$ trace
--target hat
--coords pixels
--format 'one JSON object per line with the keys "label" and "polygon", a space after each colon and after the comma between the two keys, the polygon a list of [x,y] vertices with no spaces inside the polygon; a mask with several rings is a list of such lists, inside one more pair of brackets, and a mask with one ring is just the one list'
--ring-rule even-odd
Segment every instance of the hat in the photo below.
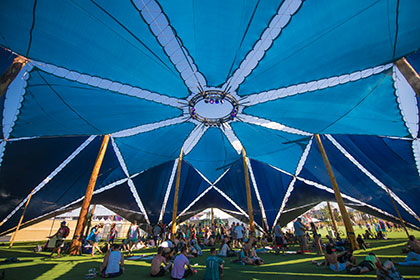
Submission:
{"label": "hat", "polygon": [[65,222],[67,221],[62,221],[61,223],[62,225],[67,223]]}

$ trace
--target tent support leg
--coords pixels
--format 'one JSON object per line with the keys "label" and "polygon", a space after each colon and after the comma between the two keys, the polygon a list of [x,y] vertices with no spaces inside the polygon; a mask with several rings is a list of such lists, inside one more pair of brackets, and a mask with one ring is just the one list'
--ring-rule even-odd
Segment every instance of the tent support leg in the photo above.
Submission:
{"label": "tent support leg", "polygon": [[420,99],[420,77],[419,75],[406,59],[406,58],[403,57],[394,63],[406,79],[417,95]]}
{"label": "tent support leg", "polygon": [[346,209],[337,183],[331,166],[324,148],[321,140],[318,134],[314,134],[320,151],[326,168],[330,179],[339,208],[344,222],[347,234],[347,238],[348,238],[352,246],[353,250],[359,249],[358,243],[357,243],[353,227],[351,223],[350,218]]}
{"label": "tent support leg", "polygon": [[[86,224],[86,230],[84,236],[87,236],[89,234],[90,226],[91,228],[91,223],[94,213],[96,206],[95,204],[93,205],[88,218]],[[83,232],[85,230],[82,230],[82,234]]]}
{"label": "tent support leg", "polygon": [[10,243],[9,248],[12,248],[13,245],[16,237],[17,233],[18,232],[21,225],[23,219],[26,212],[27,207],[31,199],[34,190],[32,190],[28,198],[23,211],[17,226],[15,232],[14,232]]}
{"label": "tent support leg", "polygon": [[246,152],[244,148],[242,148],[243,161],[244,165],[245,183],[246,188],[247,204],[249,218],[250,230],[250,235],[255,234],[255,226],[253,212],[251,194],[249,178],[249,173],[246,155]]}
{"label": "tent support leg", "polygon": [[331,217],[333,230],[336,236],[337,236],[338,232],[338,230],[336,222],[332,208],[329,201],[327,201],[327,203],[329,211]]}
{"label": "tent support leg", "polygon": [[4,95],[12,81],[16,78],[17,75],[25,65],[28,61],[25,57],[21,56],[17,56],[14,60],[13,62],[0,78],[0,97]]}
{"label": "tent support leg", "polygon": [[392,196],[388,188],[388,186],[386,189],[395,210],[399,218],[401,225],[406,233],[407,237],[409,238],[410,235],[409,234],[403,219],[402,218],[401,214],[400,213]]}
{"label": "tent support leg", "polygon": [[215,209],[211,208],[211,225],[215,224],[214,223],[214,210]]}
{"label": "tent support leg", "polygon": [[179,186],[180,182],[180,178],[182,161],[183,152],[182,147],[181,149],[178,162],[177,170],[177,174],[175,187],[174,200],[173,207],[172,220],[171,235],[171,239],[174,240],[176,232],[176,228],[177,224],[176,223],[178,207]]}
{"label": "tent support leg", "polygon": [[106,151],[110,136],[109,135],[105,135],[97,157],[96,162],[91,175],[86,191],[82,205],[78,221],[76,227],[71,246],[69,252],[70,255],[77,255],[80,253],[81,243],[81,237],[88,210],[96,182],[103,160]]}

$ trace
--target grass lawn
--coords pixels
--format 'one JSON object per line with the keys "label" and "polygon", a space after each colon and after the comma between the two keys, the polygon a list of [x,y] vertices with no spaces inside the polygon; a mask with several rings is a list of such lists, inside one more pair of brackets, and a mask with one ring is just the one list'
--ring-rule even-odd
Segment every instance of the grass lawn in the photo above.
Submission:
{"label": "grass lawn", "polygon": [[[5,279],[15,279],[19,280],[32,279],[83,279],[90,268],[99,268],[104,256],[99,255],[92,258],[88,255],[78,256],[65,256],[61,258],[48,258],[49,253],[34,253],[32,249],[36,243],[16,243],[12,249],[8,249],[7,243],[0,247],[0,261],[8,257],[17,257],[20,261],[13,264],[0,264],[0,271],[5,270]],[[320,268],[313,265],[309,261],[323,259],[314,254],[278,256],[269,253],[259,255],[266,261],[263,266],[244,266],[237,264],[231,264],[229,258],[226,259],[224,279],[228,280],[233,279],[320,279],[376,279],[376,274],[372,272],[365,275],[349,275],[345,273],[335,273],[326,268]],[[400,251],[405,245],[407,240],[402,232],[387,234],[391,239],[380,241],[370,241],[371,249],[356,252],[357,261],[360,262],[369,251],[373,251],[383,262],[390,257],[395,261],[402,261],[406,256]],[[116,279],[155,279],[149,276],[150,266],[150,261],[133,261],[127,260],[125,264],[126,270],[124,275]],[[189,260],[199,272],[192,279],[202,279],[205,271],[205,260],[210,251],[206,249],[203,256]],[[401,274],[407,279],[420,279],[420,267],[398,267]],[[144,249],[136,252],[136,254],[154,254],[155,249]],[[411,231],[416,237],[420,239],[420,233]],[[297,246],[293,246],[288,250],[297,250]],[[159,279],[171,279],[168,275]],[[324,237],[326,232],[321,232]]]}

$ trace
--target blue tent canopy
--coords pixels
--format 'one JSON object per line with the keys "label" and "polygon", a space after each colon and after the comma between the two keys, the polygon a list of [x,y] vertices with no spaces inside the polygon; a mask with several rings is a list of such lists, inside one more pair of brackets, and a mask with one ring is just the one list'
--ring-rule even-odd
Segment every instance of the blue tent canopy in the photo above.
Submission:
{"label": "blue tent canopy", "polygon": [[[255,221],[263,230],[279,223],[283,225],[320,202],[334,200],[333,190],[313,134],[320,134],[334,171],[346,205],[394,221],[398,218],[389,196],[393,197],[404,220],[412,227],[420,227],[420,180],[419,99],[395,63],[404,56],[418,72],[420,61],[420,2],[415,0],[339,1],[266,0],[256,1],[169,1],[165,0],[108,2],[80,0],[70,2],[7,0],[0,2],[0,72],[4,72],[16,56],[27,57],[27,62],[0,100],[1,117],[0,168],[0,234],[14,229],[31,191],[33,196],[23,221],[25,226],[80,205],[104,134],[111,136],[91,202],[102,204],[128,218],[151,224],[171,221],[177,168],[181,164],[180,189],[177,215],[181,221],[208,207],[221,208],[244,220],[248,218],[242,150],[246,151]],[[183,161],[177,160],[182,150]]]}

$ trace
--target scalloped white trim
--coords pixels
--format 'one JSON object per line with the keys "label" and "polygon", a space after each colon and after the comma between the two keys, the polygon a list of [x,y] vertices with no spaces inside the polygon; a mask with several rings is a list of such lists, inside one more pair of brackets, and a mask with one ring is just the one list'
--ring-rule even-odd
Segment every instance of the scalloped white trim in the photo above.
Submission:
{"label": "scalloped white trim", "polygon": [[171,174],[168,184],[165,194],[159,217],[159,219],[160,223],[163,219],[164,214],[166,209],[166,207],[169,197],[173,182],[175,178],[176,173],[179,162],[179,159],[175,159]]}
{"label": "scalloped white trim", "polygon": [[404,202],[393,192],[384,184],[379,180],[362,165],[349,153],[330,135],[326,135],[327,139],[348,159],[361,171],[376,184],[387,193],[389,191],[390,194],[397,203],[404,209],[414,217],[418,220],[420,221],[420,220],[416,213]]}
{"label": "scalloped white trim", "polygon": [[195,127],[191,132],[187,138],[184,142],[183,147],[182,147],[184,155],[186,155],[197,145],[201,138],[204,134],[207,131],[208,127],[203,125],[204,124],[202,124],[195,126]]}
{"label": "scalloped white trim", "polygon": [[115,155],[116,155],[121,167],[123,171],[127,177],[128,178],[130,178],[130,175],[127,167],[123,157],[119,149],[119,148],[115,142],[115,141],[111,135],[111,141],[114,151]]}
{"label": "scalloped white trim", "polygon": [[410,133],[413,138],[417,138],[419,127],[419,112],[418,107],[417,96],[413,89],[399,70],[396,66],[393,66],[393,74],[394,86],[396,89],[395,93],[396,95],[399,108],[404,121]]}
{"label": "scalloped white trim", "polygon": [[81,74],[75,71],[71,71],[64,68],[58,67],[50,64],[37,61],[32,61],[33,65],[43,71],[49,73],[58,77],[63,78],[94,87],[107,90],[134,97],[166,105],[173,107],[179,108],[183,100],[153,92],[126,84],[123,84],[118,82],[114,82],[110,80],[92,76],[85,74]]}
{"label": "scalloped white trim", "polygon": [[175,33],[166,16],[161,9],[158,3],[154,0],[149,1],[139,0],[134,0],[133,2],[140,11],[144,19],[149,26],[152,32],[159,42],[167,55],[181,76],[187,86],[192,93],[199,93],[199,85],[204,86],[206,85],[206,81],[204,77],[200,72],[185,48]]}
{"label": "scalloped white trim", "polygon": [[273,17],[268,26],[264,31],[259,40],[255,44],[250,52],[246,56],[239,66],[225,84],[223,88],[230,86],[229,92],[235,92],[246,78],[256,68],[260,61],[264,56],[266,52],[271,46],[276,38],[278,37],[282,30],[289,22],[301,5],[303,1],[301,0],[285,0],[278,9],[277,14]]}
{"label": "scalloped white trim", "polygon": [[183,211],[181,211],[179,215],[176,216],[180,216],[184,214],[201,198],[209,191],[214,187],[212,186],[210,186],[205,190],[190,203]]}
{"label": "scalloped white trim", "polygon": [[251,163],[248,157],[246,157],[246,161],[248,165],[249,172],[254,189],[256,196],[258,202],[260,207],[263,221],[267,226],[268,227],[269,227],[264,206],[262,201],[260,195],[258,187],[253,171]]}
{"label": "scalloped white trim", "polygon": [[243,146],[239,139],[236,135],[231,127],[228,123],[225,123],[224,122],[222,131],[225,135],[235,150],[236,150],[237,154],[241,154],[243,147]]}
{"label": "scalloped white trim", "polygon": [[128,185],[139,208],[144,215],[146,220],[149,225],[150,223],[150,222],[146,211],[138,193],[134,183],[130,177],[128,180]]}
{"label": "scalloped white trim", "polygon": [[312,136],[313,134],[308,132],[293,128],[284,125],[280,123],[265,119],[245,114],[239,114],[238,117],[244,122],[257,125],[271,129],[285,132],[295,134],[307,136]]}
{"label": "scalloped white trim", "polygon": [[412,143],[412,148],[415,161],[416,165],[419,175],[420,177],[420,140],[418,139],[414,139]]}
{"label": "scalloped white trim", "polygon": [[294,189],[294,185],[296,181],[296,176],[298,176],[303,168],[304,165],[309,154],[312,144],[312,139],[314,138],[311,138],[306,147],[300,159],[296,168],[295,175],[296,173],[295,177],[294,175],[289,174],[294,177],[293,178],[289,185],[282,202],[282,204],[277,215],[273,225],[277,224],[277,223],[281,216],[284,212],[284,209],[292,192]]}
{"label": "scalloped white trim", "polygon": [[[86,140],[67,158],[54,170],[37,186],[33,189],[32,197],[34,195],[53,179],[57,174],[67,166],[67,164],[71,162],[86,146],[92,142],[92,140],[97,136],[91,136]],[[22,200],[20,204],[1,222],[1,224],[5,223],[12,216],[25,204],[31,194],[29,194],[26,198]]]}
{"label": "scalloped white trim", "polygon": [[169,126],[182,123],[186,121],[186,118],[183,116],[179,117],[178,117],[157,122],[142,125],[132,128],[126,129],[112,133],[111,136],[115,138],[126,137],[128,137],[147,132],[161,128],[168,126]]}
{"label": "scalloped white trim", "polygon": [[336,76],[315,81],[290,86],[278,89],[271,90],[249,95],[245,97],[240,102],[247,105],[245,106],[250,106],[291,96],[304,93],[309,92],[315,91],[348,83],[380,73],[392,67],[393,64],[387,64],[385,65],[381,65],[376,67],[354,72],[350,74],[345,74],[340,76]]}

